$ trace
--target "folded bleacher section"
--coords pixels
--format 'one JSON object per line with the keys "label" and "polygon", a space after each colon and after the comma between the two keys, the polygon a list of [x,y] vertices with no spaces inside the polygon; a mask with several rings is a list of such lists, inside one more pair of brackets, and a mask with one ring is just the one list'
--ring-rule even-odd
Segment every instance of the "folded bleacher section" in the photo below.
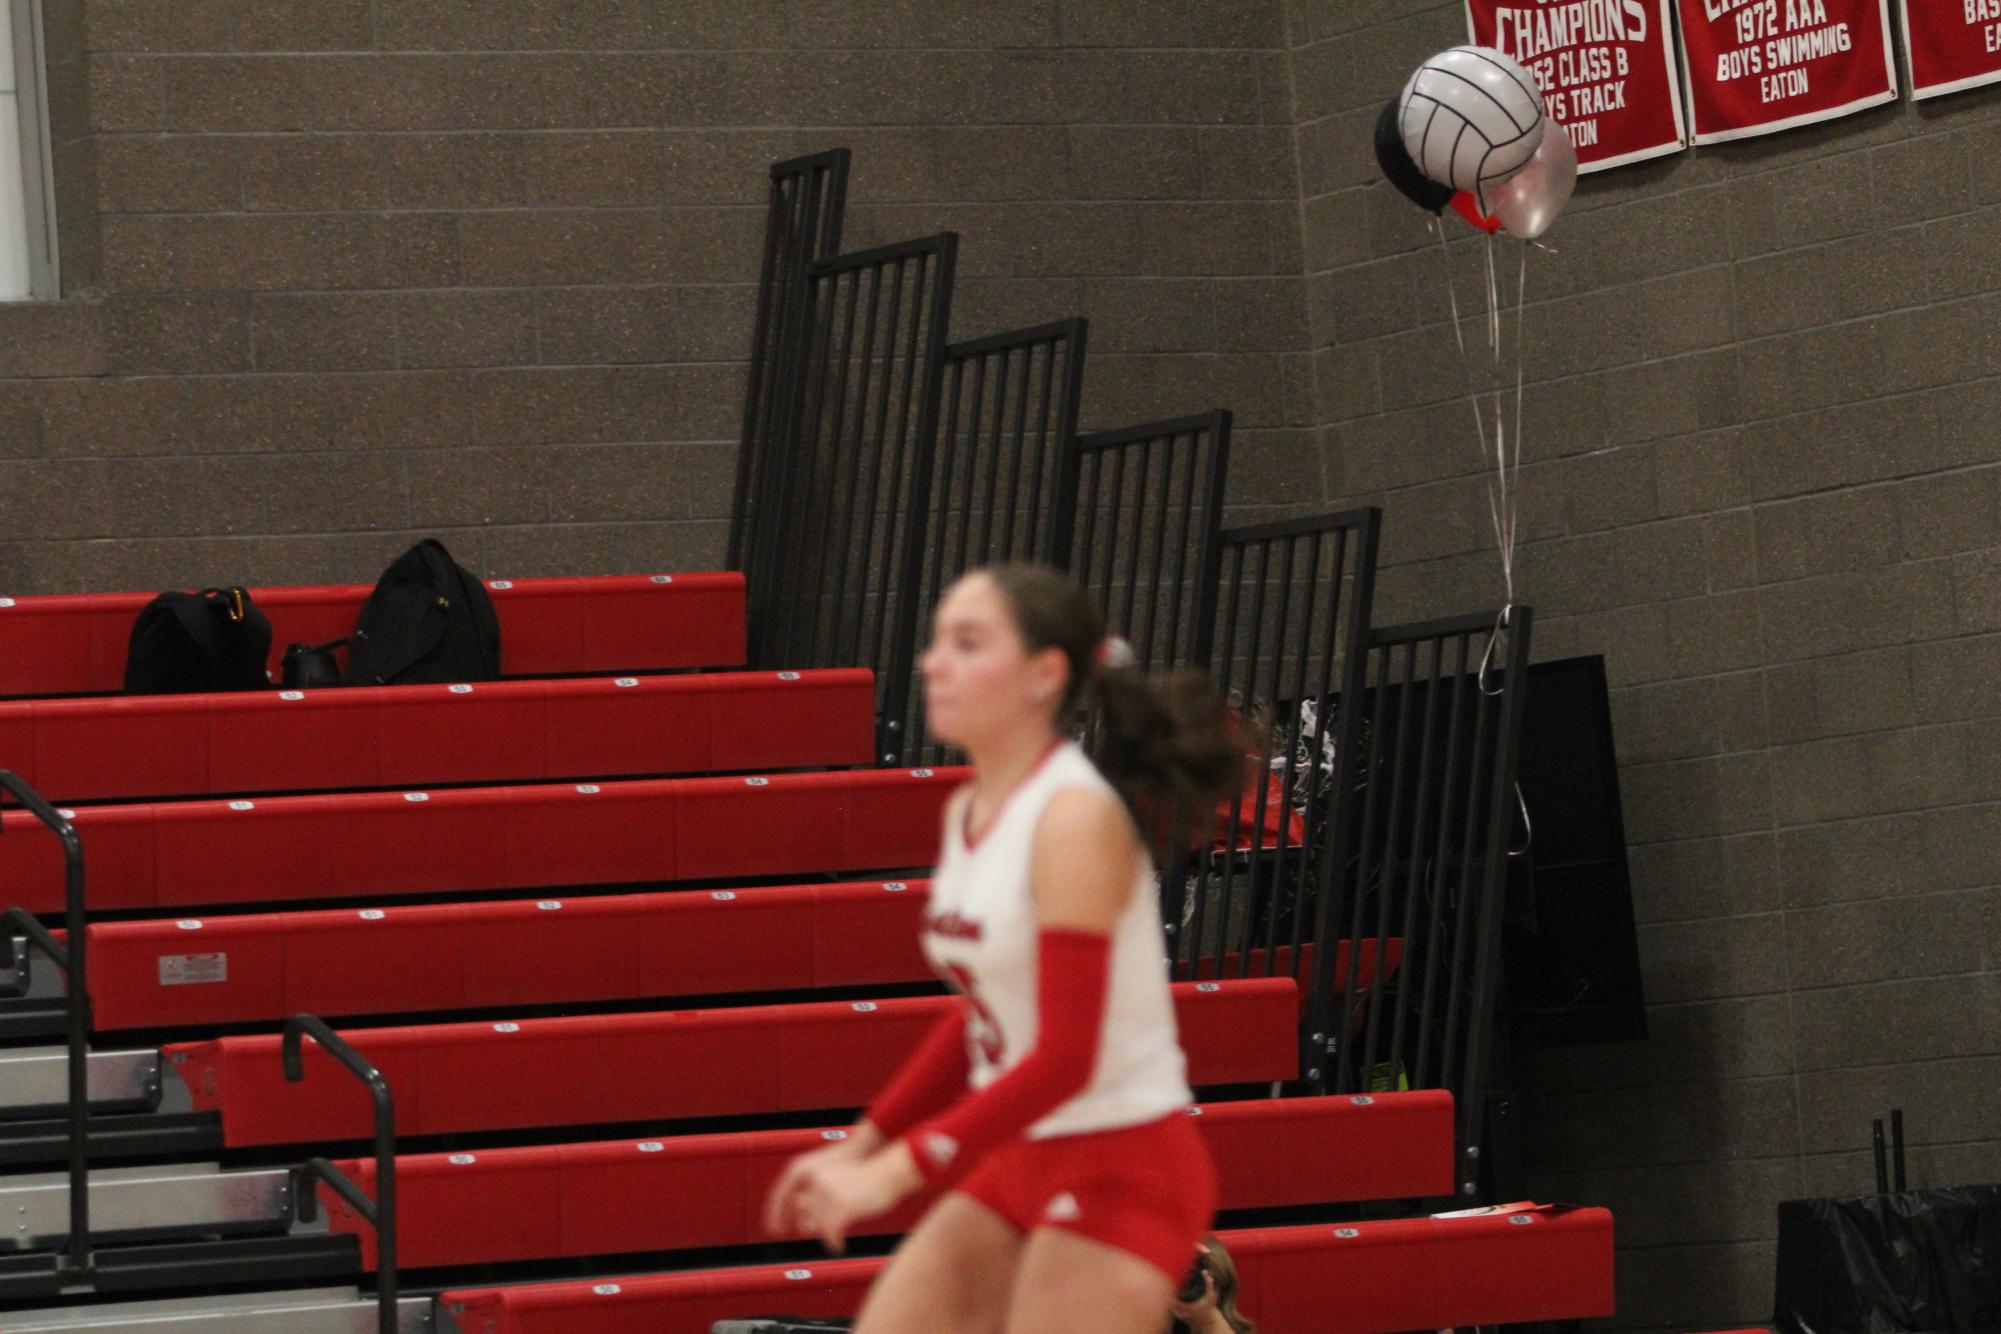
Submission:
{"label": "folded bleacher section", "polygon": [[[916,948],[942,802],[966,774],[924,731],[907,664],[942,586],[982,560],[1035,555],[1076,571],[1152,666],[1204,665],[1278,744],[1204,845],[1161,850],[1164,953],[1247,1309],[1269,1330],[1399,1330],[1609,1315],[1612,1220],[1600,1209],[1481,1204],[1507,1179],[1482,1159],[1493,1054],[1493,956],[1530,616],[1519,609],[1382,629],[1368,619],[1379,517],[1371,510],[1224,529],[1228,412],[1078,435],[1084,321],[949,341],[953,237],[838,252],[849,158],[839,151],[775,165],[728,572],[492,582],[506,676],[500,682],[143,698],[114,695],[139,594],[0,600],[0,767],[35,804],[0,815],[0,907],[13,907],[0,983],[0,1218],[0,1334],[91,1329],[502,1334],[697,1330],[756,1313],[851,1314],[912,1209],[874,1224],[848,1260],[757,1233],[762,1193],[789,1154],[838,1134],[947,1003]],[[280,643],[344,634],[367,588],[257,589]]]}

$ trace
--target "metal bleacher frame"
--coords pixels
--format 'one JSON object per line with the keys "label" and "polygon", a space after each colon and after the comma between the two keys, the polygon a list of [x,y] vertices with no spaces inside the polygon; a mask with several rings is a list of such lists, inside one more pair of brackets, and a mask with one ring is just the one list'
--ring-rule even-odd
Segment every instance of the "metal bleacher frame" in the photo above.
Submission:
{"label": "metal bleacher frame", "polygon": [[772,164],[757,308],[750,351],[726,568],[743,572],[762,515],[774,512],[768,491],[780,480],[780,463],[788,452],[782,387],[793,374],[792,306],[799,296],[808,265],[839,253],[851,153],[844,147]]}
{"label": "metal bleacher frame", "polygon": [[[753,667],[866,666],[877,674],[879,765],[937,764],[954,758],[925,735],[913,667],[925,620],[950,577],[988,561],[1030,557],[1064,568],[1092,591],[1143,667],[1207,669],[1247,718],[1275,726],[1276,779],[1293,812],[1268,828],[1269,798],[1262,782],[1220,816],[1219,846],[1176,858],[1160,853],[1169,963],[1181,977],[1293,974],[1306,990],[1300,1092],[1369,1090],[1381,1065],[1396,1088],[1448,1088],[1460,1094],[1463,1162],[1480,1159],[1484,1092],[1498,987],[1498,923],[1522,690],[1530,611],[1512,608],[1505,635],[1491,614],[1388,631],[1370,624],[1381,512],[1370,508],[1226,530],[1223,519],[1232,423],[1229,410],[1080,434],[1075,424],[1085,368],[1083,319],[949,343],[951,240],[941,236],[926,328],[878,339],[877,305],[887,267],[924,252],[925,241],[812,261],[790,280],[767,265],[766,284],[794,282],[793,294],[764,293],[759,307],[789,311],[790,324],[753,354],[797,371],[777,418],[745,423],[760,432],[759,475],[772,480],[747,503],[740,487],[731,548],[747,570]],[[1387,654],[1462,632],[1500,650],[1476,675],[1481,701],[1479,761],[1457,778],[1483,786],[1452,819],[1478,811],[1500,834],[1468,834],[1454,887],[1469,918],[1464,946],[1440,963],[1432,935],[1458,945],[1457,919],[1409,911],[1421,896],[1404,894],[1381,931],[1358,916],[1378,861],[1408,872],[1411,850],[1381,847],[1379,823],[1407,815],[1370,804],[1384,778],[1437,785],[1432,765],[1404,775],[1401,730],[1369,727],[1365,706],[1384,697],[1368,673]],[[868,415],[871,376],[897,368],[919,396],[913,421]],[[1482,1180],[1462,1172],[1460,1197],[1476,1197]],[[1316,712],[1314,739],[1303,737],[1305,703]]]}

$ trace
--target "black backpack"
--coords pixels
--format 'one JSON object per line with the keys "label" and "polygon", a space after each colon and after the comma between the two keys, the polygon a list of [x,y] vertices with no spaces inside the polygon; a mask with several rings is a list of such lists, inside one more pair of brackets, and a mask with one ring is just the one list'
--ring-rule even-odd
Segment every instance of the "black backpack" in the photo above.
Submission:
{"label": "black backpack", "polygon": [[267,666],[273,630],[267,615],[253,606],[248,592],[240,586],[192,593],[173,591],[159,593],[137,616],[129,638],[124,690],[133,694],[164,694],[251,690],[269,687]]}
{"label": "black backpack", "polygon": [[493,680],[500,676],[500,632],[489,594],[480,579],[456,563],[441,543],[429,538],[402,554],[382,575],[363,610],[349,645],[348,682],[355,685],[454,683]]}

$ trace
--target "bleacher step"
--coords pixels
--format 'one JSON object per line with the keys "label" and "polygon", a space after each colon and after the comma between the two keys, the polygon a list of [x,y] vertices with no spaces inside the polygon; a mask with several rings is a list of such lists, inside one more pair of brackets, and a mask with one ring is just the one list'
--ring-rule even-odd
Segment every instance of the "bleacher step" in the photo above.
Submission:
{"label": "bleacher step", "polygon": [[[97,1111],[134,1110],[191,1111],[191,1102],[183,1095],[176,1100],[174,1088],[162,1089],[158,1050],[91,1051],[87,1061],[87,1086],[90,1106]],[[58,1046],[0,1050],[0,1134],[5,1134],[5,1121],[59,1116],[68,1105],[68,1051]]]}
{"label": "bleacher step", "polygon": [[[378,1303],[352,1287],[301,1292],[225,1295],[165,1301],[51,1309],[9,1318],[3,1334],[208,1334],[374,1334],[378,1328]],[[434,1328],[432,1299],[414,1296],[398,1301],[398,1334],[429,1334]]]}
{"label": "bleacher step", "polygon": [[[179,1113],[137,1112],[129,1113],[92,1113],[85,1125],[89,1161],[174,1158],[217,1153],[222,1147],[221,1119],[213,1113],[183,1112]],[[13,1170],[58,1165],[67,1161],[70,1128],[66,1117],[55,1116],[23,1121],[0,1121],[0,1169]]]}
{"label": "bleacher step", "polygon": [[[283,1168],[224,1172],[218,1163],[194,1164],[98,1169],[89,1175],[91,1233],[97,1242],[284,1231],[288,1229],[294,1204],[292,1175]],[[69,1234],[70,1187],[67,1173],[47,1172],[0,1177],[0,1246],[20,1250],[55,1249]]]}
{"label": "bleacher step", "polygon": [[[96,1291],[103,1293],[146,1294],[222,1285],[276,1285],[318,1280],[352,1281],[359,1273],[358,1247],[352,1235],[317,1233],[242,1236],[223,1239],[178,1240],[96,1248],[92,1256]],[[0,1303],[59,1299],[74,1295],[73,1285],[54,1269],[49,1252],[0,1255]]]}

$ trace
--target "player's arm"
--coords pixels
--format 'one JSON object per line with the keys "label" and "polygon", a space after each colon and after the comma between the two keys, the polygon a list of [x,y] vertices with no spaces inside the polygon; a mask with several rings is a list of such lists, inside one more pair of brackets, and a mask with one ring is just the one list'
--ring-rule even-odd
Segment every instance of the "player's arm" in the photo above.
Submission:
{"label": "player's arm", "polygon": [[1133,892],[1142,855],[1133,824],[1117,800],[1086,788],[1057,792],[1045,809],[1035,833],[1030,872],[1038,928],[1037,1043],[1008,1073],[978,1093],[963,1098],[907,1135],[917,1170],[934,1186],[957,1176],[984,1153],[1016,1137],[1085,1087],[1096,1064],[1109,983],[1111,935]]}

